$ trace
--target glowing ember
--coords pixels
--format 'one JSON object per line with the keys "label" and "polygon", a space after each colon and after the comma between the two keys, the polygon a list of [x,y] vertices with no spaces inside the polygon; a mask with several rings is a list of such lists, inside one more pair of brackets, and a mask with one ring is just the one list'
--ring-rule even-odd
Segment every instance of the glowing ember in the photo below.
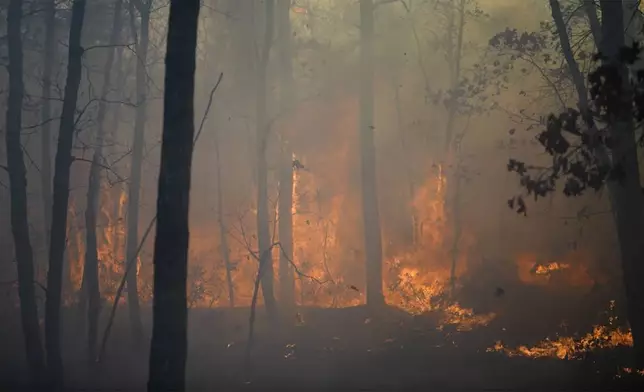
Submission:
{"label": "glowing ember", "polygon": [[558,281],[564,280],[568,286],[582,288],[580,287],[591,288],[595,282],[590,276],[584,264],[590,256],[579,251],[574,251],[566,254],[562,257],[563,261],[554,261],[543,263],[539,261],[539,257],[535,254],[522,254],[517,257],[516,261],[518,276],[521,281],[525,284],[543,286],[548,286],[556,274]]}
{"label": "glowing ember", "polygon": [[459,331],[471,331],[476,327],[488,325],[496,316],[494,313],[482,314],[478,315],[474,313],[473,309],[469,308],[462,308],[457,302],[448,306],[444,310],[444,316],[441,322],[441,325],[455,325],[458,332]]}
{"label": "glowing ember", "polygon": [[640,376],[644,376],[644,369],[635,369],[627,367],[626,367],[621,370],[626,374],[632,374]]}
{"label": "glowing ember", "polygon": [[544,265],[540,264],[539,264],[534,267],[534,273],[537,275],[548,275],[552,272],[570,268],[570,265],[555,262],[551,262]]}

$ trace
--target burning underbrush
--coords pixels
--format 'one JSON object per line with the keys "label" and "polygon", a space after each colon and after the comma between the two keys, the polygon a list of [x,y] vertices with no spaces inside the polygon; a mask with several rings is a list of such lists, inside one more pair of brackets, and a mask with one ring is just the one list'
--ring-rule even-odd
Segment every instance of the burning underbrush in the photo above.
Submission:
{"label": "burning underbrush", "polygon": [[500,340],[493,347],[488,348],[488,352],[501,352],[511,357],[520,356],[535,358],[542,358],[546,357],[567,360],[583,359],[587,353],[600,349],[614,348],[622,346],[630,347],[633,343],[631,331],[603,325],[595,325],[592,331],[582,336],[558,336],[554,339],[545,339],[530,347],[524,345],[516,348],[506,348]]}
{"label": "burning underbrush", "polygon": [[[549,358],[567,361],[584,360],[600,354],[602,351],[633,347],[633,338],[630,329],[623,326],[619,323],[619,319],[615,314],[615,301],[610,301],[609,307],[606,313],[606,319],[603,323],[594,325],[591,331],[584,334],[557,333],[553,338],[548,337],[532,345],[520,345],[514,348],[506,346],[502,341],[498,341],[491,347],[487,348],[487,353],[500,353],[508,357],[522,357],[536,359],[545,359]],[[627,367],[619,366],[614,377],[620,378],[624,375],[635,376],[644,376],[644,371]],[[614,368],[615,362],[608,365]]]}

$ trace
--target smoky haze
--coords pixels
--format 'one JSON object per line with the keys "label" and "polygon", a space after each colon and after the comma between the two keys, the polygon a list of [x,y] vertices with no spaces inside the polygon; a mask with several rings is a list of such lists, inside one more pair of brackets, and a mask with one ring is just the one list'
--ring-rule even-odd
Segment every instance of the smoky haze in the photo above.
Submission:
{"label": "smoky haze", "polygon": [[[582,0],[359,0],[205,0],[199,15],[194,102],[195,139],[190,194],[187,305],[189,310],[186,388],[235,390],[432,387],[469,388],[581,387],[587,383],[641,383],[643,371],[632,352],[638,345],[624,287],[624,267],[613,196],[606,187],[566,196],[566,178],[554,179],[555,190],[536,199],[508,161],[526,163],[528,172],[545,178],[558,158],[545,150],[539,134],[549,128],[548,115],[580,108],[578,93],[554,18],[553,3],[561,9],[577,65],[586,81],[597,65],[591,25]],[[104,0],[87,2],[82,31],[82,69],[75,114],[61,298],[61,337],[65,384],[67,388],[138,389],[146,385],[152,321],[154,237],[164,117],[165,62],[170,3],[158,0]],[[47,0],[24,0],[22,6],[23,96],[21,139],[27,181],[26,200],[39,327],[45,331],[45,297],[50,258],[51,190],[63,104],[69,71],[68,46],[73,1],[56,2],[53,29],[47,30]],[[0,241],[0,308],[5,315],[0,330],[0,385],[8,390],[28,387],[33,380],[24,343],[12,214],[7,143],[0,148]],[[92,289],[87,257],[96,257],[99,310],[92,339]],[[100,173],[93,227],[87,227],[92,166]],[[8,20],[0,17],[0,62],[10,61]],[[9,107],[10,73],[0,72],[0,103]],[[624,0],[625,19],[642,27],[639,9]],[[47,67],[51,73],[51,90],[42,89]],[[11,1],[0,1],[0,12],[9,16]],[[132,267],[125,288],[120,290],[128,262]],[[9,122],[3,109],[1,134]],[[638,30],[630,42],[643,38]]]}

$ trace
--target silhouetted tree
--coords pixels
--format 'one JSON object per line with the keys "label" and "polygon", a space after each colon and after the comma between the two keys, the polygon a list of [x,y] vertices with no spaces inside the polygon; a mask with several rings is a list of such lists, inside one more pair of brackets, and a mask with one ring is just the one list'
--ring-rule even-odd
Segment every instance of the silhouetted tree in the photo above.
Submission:
{"label": "silhouetted tree", "polygon": [[45,25],[43,60],[42,87],[41,120],[42,124],[41,131],[41,187],[43,207],[43,213],[45,220],[44,236],[48,248],[49,242],[51,219],[51,208],[52,204],[51,185],[52,178],[51,173],[51,141],[52,137],[51,132],[51,90],[53,65],[55,61],[56,51],[56,0],[46,0],[43,12],[43,17]]}
{"label": "silhouetted tree", "polygon": [[219,226],[220,237],[220,251],[226,270],[226,280],[228,289],[229,305],[231,308],[235,306],[235,292],[232,277],[233,266],[230,259],[230,254],[227,235],[228,233],[224,218],[224,206],[222,185],[221,176],[222,169],[221,166],[221,145],[220,130],[217,129],[214,134],[215,139],[214,148],[216,171],[215,170],[216,179],[215,179],[217,190],[217,218]]}
{"label": "silhouetted tree", "polygon": [[[456,267],[459,250],[459,243],[461,235],[461,223],[460,194],[462,180],[460,171],[461,165],[459,134],[454,136],[454,128],[458,112],[458,101],[455,96],[447,102],[448,112],[445,139],[445,150],[447,154],[451,154],[454,161],[455,170],[451,180],[452,185],[450,203],[453,226],[453,234],[451,252],[450,285],[451,293],[455,291],[456,277]],[[463,54],[463,41],[465,22],[465,0],[460,0],[459,5],[450,6],[449,17],[447,52],[448,65],[450,69],[450,91],[456,91],[460,82],[461,74],[461,66]],[[456,11],[458,11],[458,22],[456,22]]]}
{"label": "silhouetted tree", "polygon": [[374,72],[373,63],[374,9],[373,0],[360,0],[360,87],[360,133],[362,197],[362,210],[366,260],[367,304],[376,307],[384,304],[384,299],[382,285],[382,243],[376,179],[376,162],[374,140],[374,112],[373,79]]}
{"label": "silhouetted tree", "polygon": [[21,141],[22,117],[22,107],[24,95],[23,67],[22,26],[23,0],[10,0],[8,9],[7,25],[9,88],[8,102],[6,112],[6,130],[5,135],[7,154],[7,166],[10,184],[11,224],[15,247],[15,253],[18,275],[18,286],[20,302],[22,328],[26,350],[27,359],[32,377],[36,380],[42,380],[45,375],[45,358],[41,340],[34,286],[34,275],[33,252],[30,239],[27,209],[27,183],[26,172]]}
{"label": "silhouetted tree", "polygon": [[[136,111],[133,137],[131,169],[129,180],[129,188],[127,214],[126,260],[135,259],[139,240],[138,230],[143,153],[143,149],[145,142],[145,128],[147,117],[147,59],[149,43],[149,33],[150,13],[153,0],[132,0],[129,8],[131,29],[136,41],[135,49],[137,58],[136,67]],[[137,273],[128,274],[127,285],[127,294],[128,306],[131,328],[135,344],[141,344],[143,335],[138,294]],[[140,15],[140,31],[137,38],[134,20],[136,7]]]}
{"label": "silhouetted tree", "polygon": [[[293,182],[293,163],[292,152],[288,138],[282,137],[280,166],[279,171],[279,200],[278,235],[281,246],[279,268],[279,295],[280,305],[288,310],[287,314],[291,314],[295,304],[294,281],[293,270],[290,264],[293,259],[293,221],[292,204]],[[294,87],[292,57],[292,35],[290,17],[291,0],[278,0],[276,18],[277,24],[280,71],[281,111],[289,111],[294,103]]]}
{"label": "silhouetted tree", "polygon": [[87,319],[88,359],[91,364],[96,358],[96,351],[98,327],[98,320],[100,312],[100,296],[98,260],[97,217],[100,200],[102,160],[103,160],[103,148],[105,137],[105,119],[107,111],[107,100],[111,85],[112,68],[115,55],[115,45],[117,44],[122,26],[122,0],[115,0],[113,23],[109,39],[109,43],[112,47],[107,48],[108,53],[103,71],[103,80],[96,122],[96,133],[94,141],[94,149],[89,176],[86,208],[85,212],[86,242],[85,264],[83,269],[82,298],[88,301],[81,301],[81,309],[84,311],[87,304]]}
{"label": "silhouetted tree", "polygon": [[63,364],[61,354],[60,330],[61,324],[61,302],[63,266],[66,243],[70,175],[71,165],[73,161],[71,153],[75,127],[75,116],[78,92],[82,74],[82,65],[83,49],[81,45],[81,39],[86,2],[85,0],[75,0],[72,7],[72,15],[70,24],[69,47],[66,83],[64,91],[64,98],[60,123],[54,173],[53,192],[52,220],[49,255],[49,267],[47,281],[45,327],[45,341],[48,369],[53,387],[62,389],[63,383]]}
{"label": "silhouetted tree", "polygon": [[167,44],[164,101],[164,122],[157,202],[157,221],[154,251],[154,274],[153,329],[150,355],[148,388],[150,392],[163,390],[182,391],[185,387],[185,368],[187,352],[187,273],[189,234],[188,222],[194,130],[194,84],[199,8],[200,0],[171,0]]}
{"label": "silhouetted tree", "polygon": [[262,293],[267,313],[272,320],[276,320],[277,314],[277,307],[274,294],[274,270],[272,260],[272,253],[265,251],[271,247],[268,211],[268,170],[266,158],[266,147],[268,142],[269,124],[267,119],[266,100],[267,69],[270,51],[272,45],[274,24],[274,0],[265,0],[264,26],[263,41],[258,54],[256,69],[256,131],[257,161],[257,230],[259,262],[259,267],[261,271],[261,281]]}

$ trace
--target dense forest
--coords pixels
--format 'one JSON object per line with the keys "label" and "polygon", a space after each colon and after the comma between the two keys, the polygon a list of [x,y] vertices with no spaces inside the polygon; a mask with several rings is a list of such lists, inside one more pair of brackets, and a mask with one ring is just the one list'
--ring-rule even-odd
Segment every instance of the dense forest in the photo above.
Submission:
{"label": "dense forest", "polygon": [[0,390],[252,390],[571,389],[634,389],[644,388],[644,189],[644,53],[644,6],[633,0],[0,0],[0,230]]}

